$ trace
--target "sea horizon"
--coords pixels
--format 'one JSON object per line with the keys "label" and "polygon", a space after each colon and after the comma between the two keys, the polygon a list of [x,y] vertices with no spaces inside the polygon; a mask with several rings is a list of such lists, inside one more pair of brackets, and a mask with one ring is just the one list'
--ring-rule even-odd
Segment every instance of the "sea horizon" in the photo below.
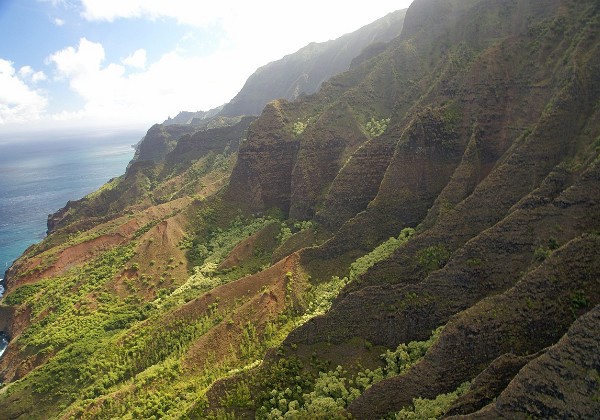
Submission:
{"label": "sea horizon", "polygon": [[[61,209],[69,201],[77,200],[96,190],[111,179],[124,174],[127,166],[134,154],[134,147],[145,133],[138,129],[93,129],[88,132],[79,129],[59,131],[45,133],[37,131],[29,133],[23,132],[0,135],[0,279],[4,278],[5,272],[20,255],[30,246],[42,240],[46,236],[47,216]],[[4,293],[0,285],[0,297]]]}

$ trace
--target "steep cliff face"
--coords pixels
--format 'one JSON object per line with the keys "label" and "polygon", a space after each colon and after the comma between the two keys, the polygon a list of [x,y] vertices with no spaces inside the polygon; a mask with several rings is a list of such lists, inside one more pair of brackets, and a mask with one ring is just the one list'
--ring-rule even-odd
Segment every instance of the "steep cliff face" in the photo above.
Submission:
{"label": "steep cliff face", "polygon": [[172,125],[156,124],[149,129],[142,142],[138,145],[134,159],[140,161],[161,161],[169,152],[173,150],[179,138],[186,134],[192,134],[196,129],[189,125],[176,124]]}
{"label": "steep cliff face", "polygon": [[293,100],[303,95],[309,95],[315,93],[324,81],[337,74],[348,70],[352,60],[371,44],[384,43],[393,39],[400,34],[406,10],[401,10],[392,13],[354,32],[343,36],[337,39],[321,43],[312,43],[304,47],[295,53],[259,68],[248,80],[240,92],[223,108],[221,115],[227,116],[244,115],[259,115],[267,103],[274,99],[283,98],[289,100]]}
{"label": "steep cliff face", "polygon": [[[327,344],[330,364],[343,363],[350,342],[360,337],[373,344],[393,348],[402,343],[425,339],[430,331],[461,314],[467,334],[453,339],[443,351],[436,346],[429,357],[440,357],[434,369],[428,358],[404,375],[378,383],[348,407],[357,418],[383,416],[411,404],[414,397],[434,398],[472,379],[503,354],[528,355],[556,342],[576,317],[599,301],[595,293],[598,259],[593,237],[585,236],[599,228],[597,156],[599,82],[598,5],[572,2],[420,2],[410,7],[403,35],[393,45],[368,63],[372,71],[366,78],[359,68],[332,80],[316,97],[304,100],[288,110],[289,115],[316,109],[319,98],[335,104],[311,119],[299,141],[300,145],[291,184],[290,217],[316,218],[324,225],[339,230],[324,245],[301,252],[303,264],[318,278],[331,274],[331,267],[361,249],[367,250],[404,227],[418,225],[417,236],[345,288],[326,315],[311,320],[287,336],[288,357],[302,357]],[[346,131],[359,126],[360,112],[385,104],[385,98],[395,98],[394,106],[379,108],[391,110],[389,127],[381,137],[356,139]],[[354,118],[347,121],[339,111],[333,135],[314,124],[318,136],[309,136],[310,122],[328,118],[350,94],[359,97],[348,105]],[[387,77],[386,93],[376,96],[377,75],[392,60],[402,63],[404,72],[396,72],[396,79]],[[495,314],[488,341],[473,314]],[[548,270],[536,285],[523,289],[543,268],[536,268],[554,247],[559,250],[541,266]],[[508,295],[503,301],[481,300],[492,294]],[[452,335],[449,323],[439,345]],[[336,164],[345,151],[349,156],[342,165]],[[339,133],[342,146],[330,142]],[[552,277],[553,288],[543,284]],[[576,304],[578,293],[586,298]]]}
{"label": "steep cliff face", "polygon": [[[600,321],[599,314],[600,310],[597,306],[586,314],[577,319],[562,338],[546,352],[527,364],[514,378],[494,403],[482,410],[466,417],[471,418],[487,418],[510,417],[515,418],[529,414],[544,418],[559,417],[580,417],[594,418],[600,410],[600,404],[595,396],[600,388],[600,384],[594,373],[599,371],[600,363],[598,356],[600,352],[600,345],[597,328]],[[548,398],[551,394],[555,398]]]}
{"label": "steep cliff face", "polygon": [[353,60],[351,69],[324,82],[319,92],[292,102],[284,99],[269,102],[258,119],[244,118],[222,127],[183,133],[172,144],[164,132],[176,128],[154,127],[142,150],[157,150],[156,159],[133,162],[126,174],[80,202],[71,203],[51,220],[49,238],[32,248],[8,271],[8,292],[0,311],[6,313],[12,340],[0,364],[0,372],[8,385],[0,394],[0,410],[12,417],[135,416],[270,418],[342,418],[349,414],[357,418],[428,418],[454,414],[479,418],[594,416],[598,411],[598,320],[600,257],[600,5],[595,1],[414,0],[401,35],[388,43],[373,45]]}
{"label": "steep cliff face", "polygon": [[273,208],[279,208],[285,212],[289,212],[290,200],[290,178],[298,147],[298,142],[289,128],[289,121],[285,109],[289,104],[284,100],[271,102],[263,112],[263,117],[249,128],[247,135],[248,139],[261,139],[257,141],[248,140],[241,145],[236,165],[231,176],[230,185],[226,194],[228,201],[237,203],[239,207],[255,213]]}

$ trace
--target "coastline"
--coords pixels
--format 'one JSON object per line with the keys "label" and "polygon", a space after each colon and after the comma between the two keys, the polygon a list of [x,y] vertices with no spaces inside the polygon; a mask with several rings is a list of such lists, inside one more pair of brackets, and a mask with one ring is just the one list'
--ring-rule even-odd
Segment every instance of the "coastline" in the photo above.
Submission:
{"label": "coastline", "polygon": [[[7,287],[7,278],[11,267],[32,245],[40,242],[46,237],[47,217],[67,205],[68,201],[80,199],[98,189],[112,178],[123,174],[134,153],[133,145],[139,136],[130,132],[116,132],[104,138],[90,138],[82,134],[79,142],[65,136],[60,136],[42,141],[34,135],[30,140],[16,139],[11,143],[0,144],[3,153],[0,159],[0,194],[3,198],[0,208],[0,263],[5,266],[1,268],[0,289],[0,306]],[[7,323],[7,319],[0,319],[0,358],[5,351],[10,339]]]}
{"label": "coastline", "polygon": [[118,131],[101,135],[90,134],[54,133],[43,138],[40,134],[33,133],[29,138],[24,134],[13,137],[0,134],[0,228],[0,271],[3,278],[0,282],[6,294],[6,273],[18,258],[31,246],[43,240],[46,235],[48,215],[54,213],[65,206],[68,201],[80,199],[98,189],[112,178],[122,175],[134,154],[133,145],[140,136],[140,132]]}

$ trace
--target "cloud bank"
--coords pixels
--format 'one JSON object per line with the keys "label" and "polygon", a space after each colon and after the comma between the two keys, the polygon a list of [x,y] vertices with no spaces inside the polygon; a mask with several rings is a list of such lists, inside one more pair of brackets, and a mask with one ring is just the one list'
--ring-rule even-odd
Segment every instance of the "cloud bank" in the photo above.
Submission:
{"label": "cloud bank", "polygon": [[162,121],[168,116],[185,109],[198,110],[207,97],[213,98],[221,95],[229,79],[227,72],[220,63],[230,62],[230,57],[213,57],[207,58],[185,57],[174,51],[166,54],[146,67],[146,54],[144,50],[138,50],[122,60],[122,64],[106,62],[105,50],[101,44],[82,38],[76,47],[68,47],[53,54],[48,58],[48,62],[54,66],[57,78],[68,82],[70,89],[85,101],[85,105],[81,110],[74,112],[64,112],[53,117],[57,120],[86,118],[109,119],[113,121],[140,120]]}
{"label": "cloud bank", "polygon": [[12,62],[0,58],[0,124],[15,123],[21,123],[38,120],[46,110],[47,104],[47,99],[44,93],[32,86],[36,83],[46,78],[44,72],[35,72],[31,67],[27,66],[21,67],[17,73]]}

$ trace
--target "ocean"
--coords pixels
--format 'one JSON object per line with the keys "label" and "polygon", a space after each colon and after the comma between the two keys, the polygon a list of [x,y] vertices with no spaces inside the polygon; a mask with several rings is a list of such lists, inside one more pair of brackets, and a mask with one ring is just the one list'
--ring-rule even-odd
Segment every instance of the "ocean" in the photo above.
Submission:
{"label": "ocean", "polygon": [[[46,233],[47,216],[64,206],[68,200],[76,200],[97,189],[112,178],[123,174],[134,153],[133,145],[142,138],[144,131],[90,131],[86,133],[57,133],[49,135],[37,134],[12,136],[0,135],[0,279],[5,271],[29,246],[43,239]],[[0,297],[4,291],[0,288]]]}

